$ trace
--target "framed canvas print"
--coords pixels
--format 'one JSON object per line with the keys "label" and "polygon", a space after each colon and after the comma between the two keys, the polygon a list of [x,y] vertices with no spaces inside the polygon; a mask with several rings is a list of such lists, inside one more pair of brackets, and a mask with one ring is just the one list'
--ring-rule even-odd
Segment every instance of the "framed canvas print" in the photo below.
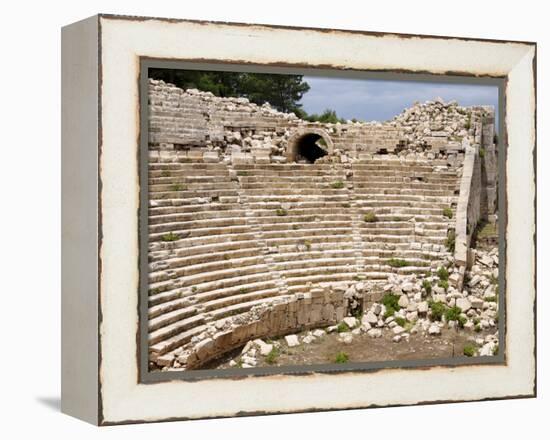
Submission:
{"label": "framed canvas print", "polygon": [[98,425],[525,397],[536,395],[535,280],[536,45],[532,43],[365,32],[101,15],[62,28],[63,182],[62,409],[66,413]]}

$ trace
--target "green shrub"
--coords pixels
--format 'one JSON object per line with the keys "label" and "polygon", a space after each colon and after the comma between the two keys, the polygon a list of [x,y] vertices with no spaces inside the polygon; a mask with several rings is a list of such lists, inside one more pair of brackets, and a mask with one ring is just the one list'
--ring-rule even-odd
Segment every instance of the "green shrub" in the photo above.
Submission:
{"label": "green shrub", "polygon": [[455,306],[454,307],[448,308],[445,312],[445,317],[447,321],[459,321],[460,316],[462,312],[462,311],[459,307]]}
{"label": "green shrub", "polygon": [[373,213],[372,211],[365,214],[363,220],[368,223],[376,222],[378,219],[374,212]]}
{"label": "green shrub", "polygon": [[472,344],[466,344],[464,347],[463,352],[465,356],[471,357],[475,355],[476,351],[476,347]]}
{"label": "green shrub", "polygon": [[469,114],[468,117],[467,121],[466,121],[464,126],[466,130],[469,130],[471,127],[471,114]]}
{"label": "green shrub", "polygon": [[348,325],[346,323],[342,322],[340,323],[339,323],[337,327],[337,331],[338,333],[342,333],[350,331],[350,329]]}
{"label": "green shrub", "polygon": [[429,301],[429,306],[433,320],[441,321],[442,318],[446,311],[447,307],[445,304],[439,301],[435,301],[431,300],[433,301]]}
{"label": "green shrub", "polygon": [[446,247],[449,252],[454,253],[455,249],[456,238],[456,234],[454,229],[452,229],[448,231],[448,232],[446,240]]}
{"label": "green shrub", "polygon": [[172,185],[171,186],[171,190],[174,191],[182,191],[186,189],[187,188],[183,185],[179,183],[177,183]]}
{"label": "green shrub", "polygon": [[391,293],[387,294],[385,294],[381,301],[384,306],[386,307],[386,311],[384,315],[385,318],[387,318],[394,315],[396,311],[399,311],[401,307],[400,307],[398,303],[399,299],[399,296]]}
{"label": "green shrub", "polygon": [[395,321],[399,326],[404,327],[406,324],[406,319],[405,319],[401,317],[397,317],[396,316]]}
{"label": "green shrub", "polygon": [[277,347],[273,347],[271,351],[268,354],[265,359],[267,364],[275,364],[280,353]]}
{"label": "green shrub", "polygon": [[240,170],[242,171],[237,171],[237,176],[248,176],[248,171]]}
{"label": "green shrub", "polygon": [[344,352],[340,352],[336,355],[335,359],[335,363],[341,363],[339,364],[347,363],[349,359],[349,356]]}
{"label": "green shrub", "polygon": [[331,183],[331,187],[334,189],[340,189],[344,188],[344,183],[341,181],[336,181]]}
{"label": "green shrub", "polygon": [[387,261],[387,263],[388,265],[395,268],[404,267],[409,266],[410,263],[404,259],[392,258]]}
{"label": "green shrub", "polygon": [[432,284],[426,279],[425,278],[422,282],[422,286],[425,290],[428,295],[430,295],[432,291]]}
{"label": "green shrub", "polygon": [[498,355],[499,351],[499,349],[498,345],[495,345],[493,348],[492,353],[494,356]]}
{"label": "green shrub", "polygon": [[449,276],[448,270],[445,267],[441,266],[443,267],[439,267],[437,271],[437,275],[440,279],[441,280],[448,280]]}
{"label": "green shrub", "polygon": [[460,328],[464,328],[464,327],[467,322],[468,321],[466,317],[462,316],[459,316],[458,319],[458,323]]}
{"label": "green shrub", "polygon": [[444,216],[450,219],[453,217],[453,212],[451,208],[449,207],[447,207],[443,209],[443,216]]}
{"label": "green shrub", "polygon": [[497,302],[497,297],[495,296],[489,296],[491,297],[487,297],[486,296],[485,301],[490,302]]}
{"label": "green shrub", "polygon": [[304,244],[306,247],[307,251],[310,251],[312,246],[312,244],[310,240],[306,240],[305,239]]}
{"label": "green shrub", "polygon": [[480,324],[476,324],[474,328],[475,332],[481,332],[482,330],[482,328]]}
{"label": "green shrub", "polygon": [[486,150],[484,148],[480,147],[479,152],[479,156],[480,158],[484,158],[486,153]]}
{"label": "green shrub", "polygon": [[276,215],[279,216],[284,216],[288,215],[288,213],[285,209],[281,208],[280,208],[276,210]]}
{"label": "green shrub", "polygon": [[164,242],[171,242],[175,241],[179,239],[179,236],[176,234],[172,232],[170,232],[161,236],[161,240]]}
{"label": "green shrub", "polygon": [[447,280],[439,280],[438,282],[438,286],[446,290],[449,288],[449,284]]}

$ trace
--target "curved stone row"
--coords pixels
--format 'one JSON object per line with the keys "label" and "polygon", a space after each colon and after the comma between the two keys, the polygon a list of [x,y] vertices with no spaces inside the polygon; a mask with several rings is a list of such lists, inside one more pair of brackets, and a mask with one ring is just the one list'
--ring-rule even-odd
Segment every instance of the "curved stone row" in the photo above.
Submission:
{"label": "curved stone row", "polygon": [[[174,360],[180,357],[189,358],[187,368],[193,368],[220,354],[221,340],[211,343],[213,328],[223,329],[238,316],[245,316],[252,310],[284,299],[285,303],[294,303],[299,295],[309,294],[314,286],[329,286],[339,281],[384,280],[391,273],[423,272],[436,268],[449,254],[445,246],[448,231],[454,221],[443,215],[443,210],[456,204],[457,171],[436,162],[407,162],[380,155],[377,159],[351,164],[257,164],[233,166],[219,163],[192,162],[174,163],[152,162],[149,168],[150,205],[149,210],[149,339],[151,359],[158,367],[174,367]],[[407,262],[403,267],[395,267],[390,261],[397,258]],[[226,344],[228,350],[243,339],[224,336],[234,342]],[[295,331],[291,324],[284,324],[284,331]],[[248,332],[250,338],[267,333]]]}

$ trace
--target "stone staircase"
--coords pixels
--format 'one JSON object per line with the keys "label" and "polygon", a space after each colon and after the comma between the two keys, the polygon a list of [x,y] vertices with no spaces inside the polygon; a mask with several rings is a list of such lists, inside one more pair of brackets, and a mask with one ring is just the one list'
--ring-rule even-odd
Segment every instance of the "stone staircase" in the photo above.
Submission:
{"label": "stone staircase", "polygon": [[151,163],[149,169],[149,190],[150,196],[149,219],[149,338],[150,350],[156,357],[165,354],[187,343],[204,329],[207,323],[247,311],[254,305],[279,294],[279,287],[264,259],[264,251],[255,231],[249,223],[246,212],[239,198],[237,182],[231,179],[225,164],[187,163]]}
{"label": "stone staircase", "polygon": [[[308,291],[312,285],[362,279],[383,280],[391,273],[418,273],[437,268],[449,253],[445,246],[447,231],[455,223],[443,215],[443,208],[455,207],[459,180],[456,170],[447,168],[443,162],[405,162],[389,155],[351,164],[256,164],[231,166],[220,163],[187,162],[149,163],[149,341],[152,358],[159,365],[180,347],[190,342],[210,324],[248,311],[254,306],[281,296]],[[393,267],[389,263],[393,257],[407,261],[406,267]],[[377,221],[365,222],[366,213],[374,213]]]}

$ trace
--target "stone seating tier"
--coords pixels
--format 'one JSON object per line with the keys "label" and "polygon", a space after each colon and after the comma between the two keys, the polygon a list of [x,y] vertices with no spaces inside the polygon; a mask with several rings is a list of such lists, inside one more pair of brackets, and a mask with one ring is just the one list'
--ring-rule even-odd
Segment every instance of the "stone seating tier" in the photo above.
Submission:
{"label": "stone seating tier", "polygon": [[[389,156],[352,164],[268,164],[232,165],[186,161],[149,164],[149,340],[152,359],[162,366],[173,352],[192,345],[209,324],[247,312],[257,305],[311,290],[311,286],[359,279],[384,280],[392,273],[421,273],[438,268],[449,254],[445,246],[448,230],[452,229],[454,220],[443,216],[443,209],[451,207],[454,216],[459,178],[458,172],[439,163],[396,161]],[[407,266],[391,267],[391,258],[405,259]],[[372,211],[377,220],[369,223],[363,218]]]}

